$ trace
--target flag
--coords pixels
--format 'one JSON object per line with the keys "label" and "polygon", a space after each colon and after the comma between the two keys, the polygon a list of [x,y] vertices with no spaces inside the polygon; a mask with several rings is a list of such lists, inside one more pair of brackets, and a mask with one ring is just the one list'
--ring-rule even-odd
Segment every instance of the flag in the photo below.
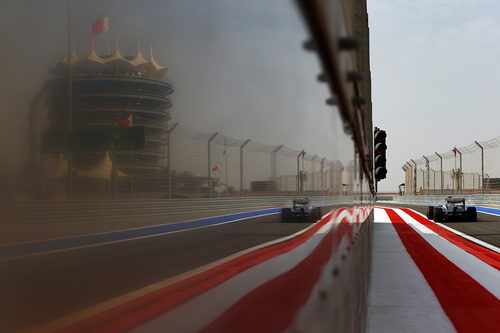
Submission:
{"label": "flag", "polygon": [[103,32],[107,32],[108,30],[108,16],[105,16],[95,21],[93,25],[92,30],[94,34],[98,34]]}
{"label": "flag", "polygon": [[455,157],[456,157],[456,154],[457,152],[455,148],[453,148],[452,151],[453,152]]}
{"label": "flag", "polygon": [[219,165],[215,165],[213,168],[213,171],[218,171],[220,169]]}
{"label": "flag", "polygon": [[122,127],[132,127],[132,116],[130,112],[129,115],[126,119],[120,120],[119,119],[118,124]]}
{"label": "flag", "polygon": [[306,152],[304,151],[302,151],[302,159],[304,159]]}

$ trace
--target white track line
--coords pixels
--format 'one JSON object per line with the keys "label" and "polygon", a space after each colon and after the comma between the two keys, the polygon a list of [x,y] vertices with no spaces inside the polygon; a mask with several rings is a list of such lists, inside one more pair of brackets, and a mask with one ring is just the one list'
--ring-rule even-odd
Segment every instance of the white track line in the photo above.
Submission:
{"label": "white track line", "polygon": [[[466,234],[452,228],[441,223],[437,222],[433,222],[446,229],[479,245],[487,248],[498,253],[500,253],[500,248],[485,242],[472,236]],[[427,216],[417,211],[413,211],[416,213],[422,216],[427,219]]]}

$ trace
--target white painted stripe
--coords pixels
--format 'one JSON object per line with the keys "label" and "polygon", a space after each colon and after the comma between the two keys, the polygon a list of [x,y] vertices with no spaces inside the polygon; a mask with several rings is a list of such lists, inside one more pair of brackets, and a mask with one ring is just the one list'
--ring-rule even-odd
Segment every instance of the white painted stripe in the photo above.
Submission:
{"label": "white painted stripe", "polygon": [[474,279],[498,298],[500,298],[500,271],[484,262],[478,258],[455,245],[437,234],[422,224],[417,221],[400,209],[394,209],[401,217],[433,247],[463,271]]}
{"label": "white painted stripe", "polygon": [[[343,237],[336,252],[332,253],[332,257],[323,269],[319,281],[314,287],[307,302],[298,313],[292,325],[288,330],[290,332],[326,332],[332,330],[336,323],[331,323],[333,311],[338,311],[338,308],[335,308],[335,301],[330,299],[337,296],[330,293],[333,285],[342,281],[335,281],[336,277],[332,277],[332,272],[335,267],[342,269],[341,264],[345,264],[341,261],[341,256],[346,253],[346,248],[349,244],[348,237]],[[321,299],[320,292],[326,293],[326,301]],[[337,290],[343,289],[339,287]]]}
{"label": "white painted stripe", "polygon": [[[467,239],[479,245],[487,248],[498,253],[500,253],[500,248],[485,242],[472,236],[466,234],[447,226],[441,223],[433,221],[436,223],[436,224],[450,231]],[[427,219],[427,216],[417,211],[413,211],[416,213]]]}
{"label": "white painted stripe", "polygon": [[326,234],[325,231],[332,228],[334,224],[332,219],[321,228],[322,232],[317,232],[308,240],[294,249],[256,265],[222,283],[193,299],[167,312],[136,328],[131,332],[164,332],[168,327],[168,331],[177,332],[197,332],[209,324],[221,315],[233,305],[247,294],[268,281],[292,269],[300,262],[309,256]]}
{"label": "white painted stripe", "polygon": [[373,234],[372,267],[372,281],[370,291],[370,301],[368,325],[368,332],[382,333],[417,332],[427,333],[432,332],[455,332],[454,327],[445,313],[435,295],[417,266],[408,253],[384,209],[375,208],[375,217]]}

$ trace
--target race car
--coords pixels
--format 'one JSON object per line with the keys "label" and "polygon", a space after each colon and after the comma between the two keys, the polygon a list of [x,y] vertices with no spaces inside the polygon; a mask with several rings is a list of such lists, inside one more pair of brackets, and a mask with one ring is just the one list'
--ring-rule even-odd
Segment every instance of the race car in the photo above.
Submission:
{"label": "race car", "polygon": [[427,215],[428,219],[432,219],[437,222],[440,222],[446,220],[456,220],[460,219],[470,221],[477,221],[477,212],[475,207],[466,207],[465,202],[465,198],[454,198],[450,196],[446,198],[444,205],[436,206],[428,206],[427,211]]}
{"label": "race car", "polygon": [[322,216],[320,207],[313,207],[310,203],[309,198],[302,198],[298,199],[294,199],[292,208],[287,207],[282,209],[281,214],[281,218],[282,222],[301,221],[315,222],[319,220]]}

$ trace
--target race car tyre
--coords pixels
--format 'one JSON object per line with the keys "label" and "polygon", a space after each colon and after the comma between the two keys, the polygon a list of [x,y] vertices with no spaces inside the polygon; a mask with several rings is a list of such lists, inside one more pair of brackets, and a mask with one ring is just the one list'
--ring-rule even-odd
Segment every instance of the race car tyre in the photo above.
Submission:
{"label": "race car tyre", "polygon": [[428,206],[427,211],[427,218],[430,220],[434,219],[434,207],[432,206]]}
{"label": "race car tyre", "polygon": [[444,215],[442,210],[441,207],[434,207],[434,212],[433,210],[434,216],[434,220],[435,222],[439,222],[443,221]]}
{"label": "race car tyre", "polygon": [[314,209],[313,207],[310,217],[310,222],[316,222],[321,219],[321,208],[319,207],[315,207]]}
{"label": "race car tyre", "polygon": [[467,207],[467,218],[469,221],[476,222],[477,220],[477,214],[476,207]]}
{"label": "race car tyre", "polygon": [[319,221],[322,217],[322,211],[321,207],[317,207],[316,209],[317,215],[317,221]]}
{"label": "race car tyre", "polygon": [[281,221],[284,222],[290,222],[292,220],[293,214],[291,209],[289,208],[283,208],[281,214]]}

